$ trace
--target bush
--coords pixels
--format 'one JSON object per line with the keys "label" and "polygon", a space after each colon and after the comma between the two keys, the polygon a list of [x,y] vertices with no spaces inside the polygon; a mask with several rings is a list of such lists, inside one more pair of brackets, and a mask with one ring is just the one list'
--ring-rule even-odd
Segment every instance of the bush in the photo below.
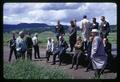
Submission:
{"label": "bush", "polygon": [[5,63],[4,66],[4,72],[3,70],[4,74],[4,78],[7,79],[70,79],[71,77],[66,74],[65,74],[63,70],[57,68],[53,69],[47,67],[42,65],[38,66],[39,65],[35,65],[35,62],[32,62],[28,60],[18,60],[12,63]]}

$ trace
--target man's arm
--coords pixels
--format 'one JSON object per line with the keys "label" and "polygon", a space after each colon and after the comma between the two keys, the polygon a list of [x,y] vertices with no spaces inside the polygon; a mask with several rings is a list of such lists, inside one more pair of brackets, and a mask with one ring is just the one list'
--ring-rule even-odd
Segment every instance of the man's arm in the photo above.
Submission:
{"label": "man's arm", "polygon": [[99,39],[97,38],[95,38],[95,41],[94,39],[92,49],[91,56],[93,57],[97,52],[98,47],[99,43]]}
{"label": "man's arm", "polygon": [[111,32],[110,31],[110,26],[108,22],[107,23],[107,33]]}

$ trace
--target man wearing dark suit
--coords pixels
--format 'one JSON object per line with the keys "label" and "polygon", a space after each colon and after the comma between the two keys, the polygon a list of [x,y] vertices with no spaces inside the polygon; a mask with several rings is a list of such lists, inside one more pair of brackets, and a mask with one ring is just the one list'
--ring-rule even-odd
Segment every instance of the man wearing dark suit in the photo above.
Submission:
{"label": "man wearing dark suit", "polygon": [[109,34],[110,30],[110,26],[108,22],[106,21],[104,16],[102,16],[101,19],[102,23],[101,21],[100,28],[100,34],[102,38],[107,38],[107,37]]}
{"label": "man wearing dark suit", "polygon": [[94,16],[92,24],[92,29],[98,29],[99,25],[99,24],[100,23],[96,22],[96,18]]}
{"label": "man wearing dark suit", "polygon": [[14,51],[15,58],[17,58],[16,53],[16,42],[15,33],[12,33],[12,39],[10,41],[10,52],[9,59],[9,63],[11,60],[12,54]]}
{"label": "man wearing dark suit", "polygon": [[69,29],[69,38],[70,48],[71,48],[70,52],[72,52],[75,44],[76,43],[77,31],[76,26],[74,22],[74,21],[69,22],[71,23],[71,25]]}
{"label": "man wearing dark suit", "polygon": [[64,28],[63,25],[60,24],[60,20],[58,20],[57,25],[55,28],[55,30],[57,41],[59,41],[59,36],[61,36],[65,34]]}
{"label": "man wearing dark suit", "polygon": [[26,35],[26,40],[27,52],[27,58],[31,60],[32,60],[32,50],[33,44],[32,39],[30,35],[30,33],[28,33],[27,37]]}

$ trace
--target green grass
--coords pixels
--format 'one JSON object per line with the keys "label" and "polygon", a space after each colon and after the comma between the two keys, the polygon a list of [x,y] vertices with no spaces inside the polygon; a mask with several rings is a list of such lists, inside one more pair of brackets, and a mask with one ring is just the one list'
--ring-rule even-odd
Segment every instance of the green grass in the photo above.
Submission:
{"label": "green grass", "polygon": [[51,69],[53,68],[49,68],[46,66],[34,64],[36,63],[28,60],[20,60],[22,59],[18,60],[12,63],[4,63],[4,72],[3,70],[4,74],[4,78],[7,79],[71,79],[71,77],[66,74],[62,69],[57,68]]}
{"label": "green grass", "polygon": [[[55,34],[49,31],[44,31],[46,32],[39,33],[38,38],[40,42],[39,46],[40,45],[42,47],[46,47],[47,42],[47,38],[50,37],[52,37],[56,42],[56,39]],[[108,37],[109,41],[113,44],[117,43],[117,33],[115,32],[111,32],[113,33],[110,33]],[[8,41],[10,40],[11,36],[11,34],[9,33],[4,33],[3,35],[4,45],[8,45]],[[65,39],[68,43],[69,38],[67,33],[66,32]],[[80,37],[81,33],[80,30],[79,32],[78,30],[77,35],[79,35]],[[33,37],[33,34],[32,35]]]}

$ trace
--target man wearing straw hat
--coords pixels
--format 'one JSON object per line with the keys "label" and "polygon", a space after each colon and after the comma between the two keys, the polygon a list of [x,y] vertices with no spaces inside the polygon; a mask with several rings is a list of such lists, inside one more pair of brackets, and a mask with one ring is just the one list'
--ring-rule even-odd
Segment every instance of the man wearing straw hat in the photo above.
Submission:
{"label": "man wearing straw hat", "polygon": [[91,53],[91,59],[93,68],[95,71],[95,77],[99,78],[101,74],[103,68],[105,68],[107,60],[107,56],[105,52],[103,43],[102,39],[99,35],[99,31],[96,29],[92,29],[92,33],[93,39]]}

